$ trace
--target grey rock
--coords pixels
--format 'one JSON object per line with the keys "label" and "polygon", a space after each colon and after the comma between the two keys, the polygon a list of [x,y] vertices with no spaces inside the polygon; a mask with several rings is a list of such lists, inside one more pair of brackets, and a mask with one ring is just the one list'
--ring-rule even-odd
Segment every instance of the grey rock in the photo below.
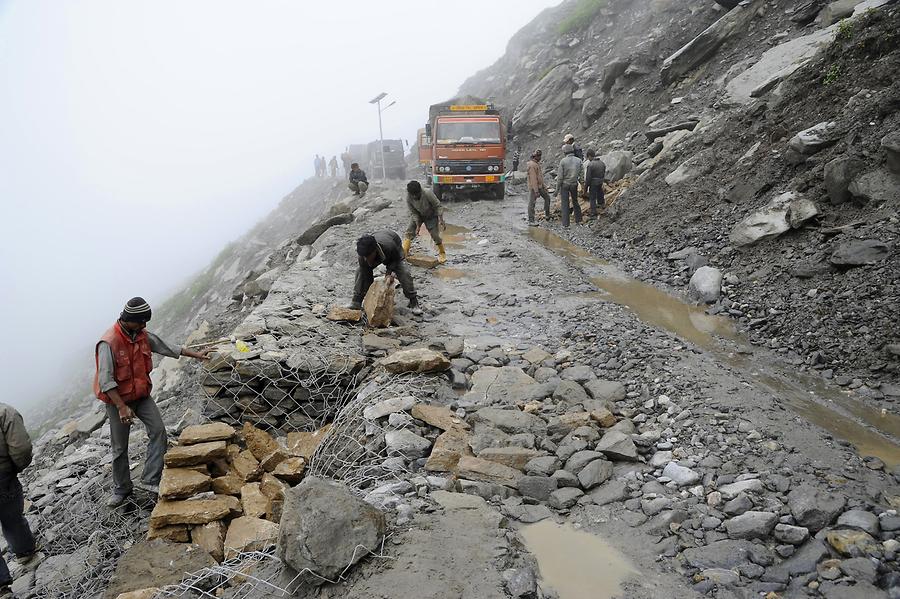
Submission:
{"label": "grey rock", "polygon": [[686,565],[699,569],[717,568],[732,569],[745,564],[754,563],[761,565],[772,563],[773,559],[772,553],[765,547],[746,540],[720,540],[701,547],[687,549],[682,552],[681,558]]}
{"label": "grey rock", "polygon": [[385,440],[388,450],[389,455],[402,455],[409,458],[417,458],[424,457],[428,452],[431,446],[431,442],[424,438],[406,429],[388,431],[385,434]]}
{"label": "grey rock", "polygon": [[595,450],[604,454],[609,458],[615,461],[619,460],[626,461],[636,461],[638,457],[637,449],[630,436],[622,432],[610,429],[604,435],[598,443]]}
{"label": "grey rock", "polygon": [[595,460],[604,459],[604,454],[596,451],[586,450],[582,451],[579,451],[572,455],[567,461],[565,465],[565,470],[577,475],[582,469]]}
{"label": "grey rock", "polygon": [[816,565],[822,560],[829,556],[828,550],[823,543],[816,539],[811,539],[803,545],[789,558],[776,566],[767,569],[763,577],[765,581],[787,582],[790,577],[809,573],[816,570]]}
{"label": "grey rock", "polygon": [[821,122],[809,128],[799,132],[789,141],[789,148],[802,155],[812,155],[833,144],[840,138],[840,134],[838,130],[835,122]]}
{"label": "grey rock", "polygon": [[592,369],[588,366],[580,365],[567,368],[560,372],[560,378],[564,381],[574,381],[578,383],[584,383],[596,378]]}
{"label": "grey rock", "polygon": [[884,591],[867,582],[858,582],[854,585],[839,584],[831,582],[825,582],[819,587],[819,591],[825,599],[888,599],[889,595]]}
{"label": "grey rock", "polygon": [[543,78],[539,80],[525,96],[514,112],[512,124],[514,131],[529,131],[541,127],[549,122],[555,122],[569,112],[572,105],[571,95],[575,87],[572,81],[573,71],[567,64],[560,64],[549,71]]}
{"label": "grey rock", "polygon": [[881,139],[880,146],[884,150],[886,157],[886,166],[892,173],[900,175],[900,130],[896,130],[886,135]]}
{"label": "grey rock", "polygon": [[412,396],[402,396],[400,397],[395,397],[384,400],[367,407],[363,411],[363,417],[367,420],[375,420],[394,413],[411,410],[416,402],[416,398]]}
{"label": "grey rock", "polygon": [[494,404],[509,405],[545,397],[545,388],[527,374],[520,367],[510,366],[497,367],[491,366],[485,366],[475,371],[471,377],[471,389],[463,398],[469,405],[478,406],[486,406]]}
{"label": "grey rock", "polygon": [[791,201],[800,196],[795,192],[787,192],[776,197],[766,206],[749,214],[733,227],[729,235],[730,242],[736,246],[743,246],[752,244],[765,239],[776,237],[788,231],[790,227],[788,220],[789,206]]}
{"label": "grey rock", "polygon": [[654,516],[665,510],[670,509],[673,503],[672,499],[665,497],[654,497],[656,498],[641,500],[641,510],[648,516]]}
{"label": "grey rock", "polygon": [[542,501],[547,501],[552,493],[557,490],[558,486],[557,480],[549,476],[524,476],[518,480],[517,486],[520,493],[523,497],[527,497]]}
{"label": "grey rock", "polygon": [[763,491],[763,486],[762,481],[755,479],[747,479],[749,480],[740,481],[723,485],[718,488],[718,490],[721,494],[723,499],[728,500],[734,499],[736,497],[741,493],[747,492],[760,493]]}
{"label": "grey rock", "polygon": [[769,535],[777,522],[778,516],[774,513],[770,512],[752,511],[748,511],[740,515],[725,521],[724,525],[728,533],[729,537],[737,539],[752,539],[756,538],[763,539]]}
{"label": "grey rock", "polygon": [[834,265],[840,267],[845,267],[862,266],[868,264],[873,264],[885,259],[890,251],[890,245],[876,239],[855,239],[843,243],[837,247],[831,257],[830,262]]}
{"label": "grey rock", "polygon": [[805,528],[782,523],[778,523],[774,529],[774,537],[779,541],[793,545],[799,545],[805,542],[809,537],[809,531]]}
{"label": "grey rock", "polygon": [[578,478],[581,486],[584,490],[589,490],[605,482],[611,478],[613,471],[613,464],[605,460],[594,460],[586,465],[578,474]]}
{"label": "grey rock", "polygon": [[565,402],[569,404],[578,404],[583,402],[588,399],[588,395],[579,383],[572,380],[563,380],[556,388],[553,394],[554,399]]}
{"label": "grey rock", "polygon": [[542,456],[530,459],[525,467],[526,474],[540,476],[550,476],[554,472],[560,468],[561,464],[560,460],[554,456]]}
{"label": "grey rock", "polygon": [[689,468],[680,465],[675,462],[669,462],[663,470],[663,476],[669,478],[678,486],[686,486],[696,484],[700,479],[700,474]]}
{"label": "grey rock", "polygon": [[594,399],[611,403],[624,400],[626,396],[626,388],[622,383],[615,381],[594,379],[585,383],[585,388],[590,396]]}
{"label": "grey rock", "polygon": [[348,212],[327,218],[316,223],[311,226],[296,240],[298,245],[311,245],[323,234],[329,229],[334,226],[342,225],[351,223],[355,218],[353,214]]}
{"label": "grey rock", "polygon": [[542,504],[534,505],[523,504],[505,508],[507,514],[511,517],[523,523],[532,523],[540,521],[553,516],[553,514],[547,506]]}
{"label": "grey rock", "polygon": [[480,481],[460,479],[458,480],[461,491],[465,493],[478,496],[486,500],[491,500],[493,497],[498,496],[503,499],[510,497],[514,492],[512,489],[502,484]]}
{"label": "grey rock", "polygon": [[565,487],[579,487],[579,481],[576,475],[565,470],[559,470],[554,472],[552,476],[557,482],[558,487],[562,488]]}
{"label": "grey rock", "polygon": [[626,481],[618,480],[612,480],[591,491],[590,496],[594,503],[600,506],[622,501],[628,497],[628,491]]}
{"label": "grey rock", "polygon": [[[115,563],[115,571],[103,597],[114,598],[123,593],[150,587],[181,583],[185,572],[197,571],[217,564],[210,554],[197,545],[182,543],[173,543],[158,539],[140,541],[129,548]],[[79,568],[87,570],[97,566],[97,562],[91,563],[79,559],[77,550],[69,561],[67,568]],[[37,588],[43,591],[53,591],[53,586],[45,586],[44,574],[46,561],[37,569],[36,584]],[[77,579],[80,573],[72,571],[72,578]],[[73,595],[58,595],[52,594],[49,596],[80,596],[77,592]]]}
{"label": "grey rock", "polygon": [[893,202],[900,200],[900,176],[883,169],[878,169],[868,173],[857,175],[850,184],[848,188],[849,193],[856,199],[874,203]]}
{"label": "grey rock", "polygon": [[845,156],[841,156],[825,164],[824,175],[825,186],[832,204],[840,204],[848,201],[851,197],[849,190],[850,182],[866,167],[864,162],[856,158]]}
{"label": "grey rock", "polygon": [[698,300],[703,303],[713,303],[719,299],[721,292],[721,286],[723,277],[722,273],[718,268],[707,266],[702,266],[695,271],[689,282],[689,288],[691,297]]}
{"label": "grey rock", "polygon": [[546,424],[540,417],[515,409],[483,408],[474,413],[469,421],[476,422],[486,422],[509,434],[531,433],[542,434],[546,429]]}
{"label": "grey rock", "polygon": [[876,537],[880,531],[879,521],[877,516],[874,513],[863,510],[854,509],[846,511],[838,517],[837,524],[850,527],[858,528]]}
{"label": "grey rock", "polygon": [[753,504],[749,497],[745,494],[741,493],[736,497],[723,505],[722,510],[725,514],[733,516],[743,514],[752,508]]}
{"label": "grey rock", "polygon": [[606,166],[605,180],[611,183],[619,180],[625,177],[633,168],[633,152],[627,151],[616,150],[603,155],[600,157]]}
{"label": "grey rock", "polygon": [[845,497],[835,493],[823,491],[813,486],[804,484],[792,490],[788,496],[788,505],[798,525],[808,528],[812,532],[816,532],[832,523],[843,510],[846,503]]}
{"label": "grey rock", "polygon": [[524,598],[529,599],[536,597],[537,585],[535,574],[532,568],[527,567],[523,568],[505,570],[502,575],[504,580],[507,591],[512,598]]}
{"label": "grey rock", "polygon": [[877,577],[877,562],[867,557],[859,557],[845,560],[840,563],[840,568],[843,573],[857,581],[874,583]]}
{"label": "grey rock", "polygon": [[[379,549],[385,530],[385,518],[382,512],[353,495],[346,486],[308,475],[300,484],[286,492],[277,545],[279,557],[298,573],[307,569],[320,576],[332,580],[365,556],[369,552]],[[313,584],[322,584],[322,579],[310,575],[309,582]]]}
{"label": "grey rock", "polygon": [[584,493],[582,490],[576,487],[564,487],[551,493],[548,503],[551,508],[559,510],[567,509],[573,506]]}

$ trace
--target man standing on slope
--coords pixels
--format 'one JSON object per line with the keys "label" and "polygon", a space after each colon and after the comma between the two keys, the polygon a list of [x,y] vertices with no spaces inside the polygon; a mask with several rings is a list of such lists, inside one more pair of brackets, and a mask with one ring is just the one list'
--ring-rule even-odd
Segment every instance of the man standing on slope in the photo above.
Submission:
{"label": "man standing on slope", "polygon": [[544,201],[544,217],[547,222],[550,218],[550,209],[551,199],[545,184],[541,165],[542,151],[540,149],[535,150],[527,164],[527,180],[529,192],[528,215],[528,221],[529,225],[535,225],[535,203],[538,196],[542,197]]}
{"label": "man standing on slope", "polygon": [[336,156],[333,156],[329,163],[330,170],[332,179],[337,177],[337,171],[338,165]]}
{"label": "man standing on slope", "polygon": [[195,352],[185,348],[172,347],[144,328],[153,315],[149,306],[140,296],[128,301],[115,324],[104,333],[95,349],[96,371],[94,381],[94,393],[106,406],[110,427],[110,440],[113,457],[113,494],[106,503],[108,507],[120,506],[133,491],[129,467],[128,446],[131,426],[135,416],[142,421],[147,429],[148,443],[146,458],[140,488],[157,494],[163,466],[163,458],[167,447],[166,430],[158,407],[150,396],[152,385],[150,374],[153,367],[152,352],[178,359],[182,355],[202,360],[208,359],[205,352]]}
{"label": "man standing on slope", "polygon": [[558,169],[558,183],[561,201],[561,214],[563,227],[568,227],[570,222],[570,199],[574,210],[575,222],[580,225],[582,218],[581,209],[578,198],[578,191],[579,183],[583,183],[582,161],[574,155],[573,145],[567,144],[562,147],[564,157],[560,162]]}
{"label": "man standing on slope", "polygon": [[447,229],[443,217],[443,208],[440,202],[431,190],[423,189],[419,181],[413,180],[407,184],[407,204],[410,214],[410,223],[407,229],[402,244],[404,255],[408,255],[412,240],[417,234],[420,227],[424,223],[430,234],[439,252],[439,262],[442,264],[446,262],[446,255],[440,231]]}
{"label": "man standing on slope", "polygon": [[359,163],[352,163],[349,175],[349,181],[348,185],[349,189],[353,191],[355,195],[363,195],[366,193],[368,186],[367,178],[365,172],[359,168]]}
{"label": "man standing on slope", "polygon": [[[30,563],[37,554],[37,550],[34,536],[24,515],[24,494],[18,475],[32,462],[32,444],[21,415],[9,405],[0,402],[0,522],[8,547],[8,554],[15,554],[18,562],[23,565]],[[14,596],[11,590],[12,578],[5,560],[0,556],[0,599],[10,598]]]}
{"label": "man standing on slope", "polygon": [[573,154],[580,160],[584,160],[583,152],[581,147],[576,144],[575,137],[571,133],[564,135],[564,144],[568,144],[573,146]]}
{"label": "man standing on slope", "polygon": [[364,298],[374,279],[374,269],[379,265],[384,264],[388,276],[395,276],[400,283],[404,294],[409,301],[408,307],[413,308],[418,307],[418,301],[411,274],[405,262],[400,237],[393,231],[385,230],[371,234],[364,235],[357,240],[356,248],[358,256],[358,266],[356,275],[353,300],[349,307],[353,309],[360,309]]}
{"label": "man standing on slope", "polygon": [[586,188],[590,204],[590,211],[589,215],[592,219],[597,217],[598,203],[602,208],[605,204],[603,186],[606,170],[606,165],[594,150],[589,149],[587,152],[588,165],[586,170],[584,184]]}

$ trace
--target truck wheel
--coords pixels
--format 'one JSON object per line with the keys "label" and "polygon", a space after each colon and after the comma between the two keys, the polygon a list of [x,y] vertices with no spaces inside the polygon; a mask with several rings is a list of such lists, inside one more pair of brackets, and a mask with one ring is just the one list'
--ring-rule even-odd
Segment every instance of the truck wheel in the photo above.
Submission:
{"label": "truck wheel", "polygon": [[442,200],[443,198],[444,186],[439,184],[434,184],[433,187],[433,192],[438,200]]}
{"label": "truck wheel", "polygon": [[505,197],[506,186],[505,183],[500,183],[502,184],[493,185],[492,194],[493,199],[499,200],[503,200]]}

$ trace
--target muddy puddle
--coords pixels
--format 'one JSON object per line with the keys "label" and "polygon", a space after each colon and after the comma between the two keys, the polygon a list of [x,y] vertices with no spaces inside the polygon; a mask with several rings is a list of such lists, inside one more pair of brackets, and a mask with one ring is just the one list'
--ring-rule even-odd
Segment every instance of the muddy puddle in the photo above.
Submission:
{"label": "muddy puddle", "polygon": [[450,267],[439,267],[430,272],[438,278],[444,280],[456,280],[464,278],[468,276],[467,272],[461,269]]}
{"label": "muddy puddle", "polygon": [[623,596],[621,585],[625,580],[638,574],[637,570],[622,554],[601,538],[583,531],[576,530],[570,525],[559,525],[549,519],[519,529],[528,550],[536,557],[542,581],[540,586],[554,590],[560,599],[611,599]]}
{"label": "muddy puddle", "polygon": [[[465,243],[473,237],[471,230],[463,226],[447,223],[445,230],[441,232],[441,237],[447,249],[458,249],[464,247]],[[421,226],[418,231],[419,242],[425,244],[426,247],[435,247],[426,227]]]}
{"label": "muddy puddle", "polygon": [[900,446],[884,435],[900,439],[900,416],[873,409],[843,392],[829,387],[812,377],[793,373],[787,377],[760,371],[759,367],[747,358],[728,350],[720,340],[726,339],[752,353],[752,345],[737,333],[730,319],[707,314],[702,307],[688,304],[662,290],[632,279],[583,249],[542,228],[531,227],[527,231],[528,236],[581,270],[600,291],[602,298],[626,307],[644,322],[670,332],[705,349],[744,374],[759,388],[779,398],[796,413],[838,437],[852,443],[863,456],[876,456],[889,465],[900,464]]}

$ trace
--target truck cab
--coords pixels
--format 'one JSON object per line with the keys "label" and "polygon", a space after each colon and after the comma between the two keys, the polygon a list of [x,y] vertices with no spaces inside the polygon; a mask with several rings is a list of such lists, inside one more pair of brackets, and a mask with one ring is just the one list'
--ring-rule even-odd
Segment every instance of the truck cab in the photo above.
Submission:
{"label": "truck cab", "polygon": [[382,155],[384,160],[384,171],[387,178],[404,179],[406,176],[406,165],[404,145],[402,140],[393,140],[387,139],[383,141],[383,147],[380,148],[382,142],[376,141],[371,142],[367,148],[367,153],[369,160],[368,168],[370,176],[380,177],[382,172]]}
{"label": "truck cab", "polygon": [[479,191],[486,192],[493,198],[502,200],[505,196],[505,178],[506,128],[498,111],[488,104],[466,104],[446,103],[431,106],[430,119],[420,137],[420,161],[425,162],[435,194],[440,199],[446,190],[453,193]]}

